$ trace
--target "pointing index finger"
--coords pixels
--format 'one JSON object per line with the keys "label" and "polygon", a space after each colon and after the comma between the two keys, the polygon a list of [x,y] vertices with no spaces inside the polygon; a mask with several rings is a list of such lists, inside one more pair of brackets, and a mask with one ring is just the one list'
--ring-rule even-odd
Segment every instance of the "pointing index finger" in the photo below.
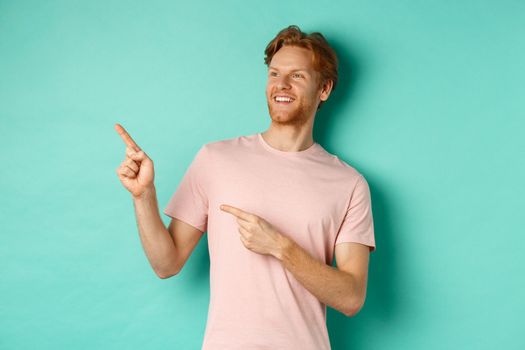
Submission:
{"label": "pointing index finger", "polygon": [[140,148],[131,137],[127,132],[121,125],[117,123],[115,126],[116,131],[117,131],[123,140],[126,144],[127,145],[133,148],[137,152],[141,150]]}
{"label": "pointing index finger", "polygon": [[222,204],[221,206],[220,204],[220,209],[233,215],[241,219],[248,221],[250,220],[251,214],[240,209],[235,207],[224,204]]}

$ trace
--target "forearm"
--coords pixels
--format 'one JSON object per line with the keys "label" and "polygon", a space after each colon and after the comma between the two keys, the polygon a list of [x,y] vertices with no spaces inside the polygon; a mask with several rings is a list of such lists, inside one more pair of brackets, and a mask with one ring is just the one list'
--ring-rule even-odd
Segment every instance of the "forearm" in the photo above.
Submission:
{"label": "forearm", "polygon": [[136,218],[140,237],[145,253],[154,271],[161,277],[171,274],[172,264],[175,260],[176,252],[175,244],[169,232],[162,221],[159,212],[155,187],[153,186],[144,192],[142,196],[138,197],[132,196],[134,205]]}
{"label": "forearm", "polygon": [[359,301],[357,296],[355,279],[352,275],[314,259],[311,255],[291,239],[283,236],[281,246],[275,257],[280,260],[284,267],[291,272],[294,276],[303,286],[323,303],[343,313],[348,316],[352,316],[356,312],[359,307]]}

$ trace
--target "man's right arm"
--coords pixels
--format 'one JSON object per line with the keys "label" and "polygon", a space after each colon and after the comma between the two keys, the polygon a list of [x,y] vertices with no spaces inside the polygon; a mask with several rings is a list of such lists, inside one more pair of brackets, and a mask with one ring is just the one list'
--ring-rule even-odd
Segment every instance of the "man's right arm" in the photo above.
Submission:
{"label": "man's right arm", "polygon": [[140,196],[133,196],[135,211],[140,238],[146,255],[155,273],[161,278],[168,278],[178,273],[184,265],[202,236],[203,232],[192,226],[178,219],[173,219],[167,229],[164,225],[159,214],[158,204],[155,187],[153,185],[145,190]]}
{"label": "man's right arm", "polygon": [[202,232],[194,227],[179,220],[173,219],[167,230],[162,221],[159,212],[154,183],[154,163],[120,124],[115,124],[115,129],[126,145],[126,157],[116,170],[118,176],[123,185],[132,195],[139,232],[143,247],[150,264],[157,275],[161,278],[167,278],[176,274],[180,271],[202,235]]}

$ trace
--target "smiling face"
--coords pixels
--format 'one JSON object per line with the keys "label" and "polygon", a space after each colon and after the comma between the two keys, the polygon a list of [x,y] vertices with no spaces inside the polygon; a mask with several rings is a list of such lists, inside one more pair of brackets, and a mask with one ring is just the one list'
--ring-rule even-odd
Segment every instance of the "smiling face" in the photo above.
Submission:
{"label": "smiling face", "polygon": [[294,125],[303,125],[315,115],[319,102],[327,99],[331,88],[331,84],[320,87],[319,82],[320,77],[319,73],[315,71],[312,62],[312,52],[305,48],[293,46],[283,46],[275,53],[269,65],[266,92],[267,102],[269,111],[272,121],[279,124]]}

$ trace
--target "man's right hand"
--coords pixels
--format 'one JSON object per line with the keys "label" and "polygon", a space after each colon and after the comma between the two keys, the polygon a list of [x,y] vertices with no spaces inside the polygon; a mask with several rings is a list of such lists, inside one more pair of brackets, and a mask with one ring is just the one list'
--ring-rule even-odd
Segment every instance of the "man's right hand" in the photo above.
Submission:
{"label": "man's right hand", "polygon": [[124,186],[133,196],[137,198],[143,195],[146,190],[153,188],[154,178],[154,169],[153,162],[140,148],[120,124],[115,124],[115,128],[127,146],[126,149],[126,157],[124,160],[116,170],[118,177]]}

